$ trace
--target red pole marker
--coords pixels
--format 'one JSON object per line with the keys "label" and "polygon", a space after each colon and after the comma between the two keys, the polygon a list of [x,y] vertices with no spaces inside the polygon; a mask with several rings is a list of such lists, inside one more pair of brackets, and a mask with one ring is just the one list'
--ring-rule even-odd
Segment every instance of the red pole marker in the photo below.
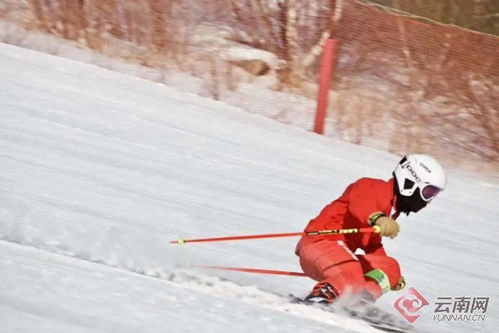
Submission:
{"label": "red pole marker", "polygon": [[337,41],[330,37],[326,42],[324,48],[320,66],[319,85],[317,103],[317,107],[314,125],[314,132],[318,134],[324,134],[324,125],[329,96],[329,90],[334,68],[335,54]]}
{"label": "red pole marker", "polygon": [[235,236],[230,236],[209,238],[193,239],[187,239],[179,238],[179,240],[171,241],[168,243],[173,244],[185,245],[185,243],[204,242],[230,241],[237,240],[259,239],[266,238],[278,238],[282,237],[305,236],[332,235],[341,234],[373,233],[379,233],[379,226],[374,226],[375,227],[345,229],[323,230],[307,232],[278,233],[270,234],[247,235]]}

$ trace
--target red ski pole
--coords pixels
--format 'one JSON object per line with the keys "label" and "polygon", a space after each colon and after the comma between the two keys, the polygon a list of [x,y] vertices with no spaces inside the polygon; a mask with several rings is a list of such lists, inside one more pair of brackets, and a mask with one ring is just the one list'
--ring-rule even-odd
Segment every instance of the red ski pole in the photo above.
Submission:
{"label": "red ski pole", "polygon": [[306,277],[305,273],[301,272],[297,272],[277,270],[253,268],[233,267],[221,266],[198,265],[193,267],[195,268],[208,269],[223,270],[250,273],[265,274],[276,275],[293,276]]}
{"label": "red ski pole", "polygon": [[231,241],[238,240],[256,239],[269,238],[289,237],[298,236],[310,236],[327,235],[346,234],[369,233],[379,233],[379,226],[373,226],[375,227],[343,229],[323,230],[304,232],[282,233],[250,235],[232,236],[217,237],[211,238],[191,239],[187,239],[179,238],[179,240],[171,241],[168,243],[182,245],[186,243],[203,242]]}

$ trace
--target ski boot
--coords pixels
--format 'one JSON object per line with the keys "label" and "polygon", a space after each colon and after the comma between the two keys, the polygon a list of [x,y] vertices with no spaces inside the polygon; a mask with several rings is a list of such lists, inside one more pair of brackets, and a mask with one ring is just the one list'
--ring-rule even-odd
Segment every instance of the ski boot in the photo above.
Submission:
{"label": "ski boot", "polygon": [[328,304],[333,303],[336,299],[338,295],[333,286],[326,282],[321,282],[316,285],[313,290],[304,300],[305,303],[310,304],[316,303],[321,304]]}

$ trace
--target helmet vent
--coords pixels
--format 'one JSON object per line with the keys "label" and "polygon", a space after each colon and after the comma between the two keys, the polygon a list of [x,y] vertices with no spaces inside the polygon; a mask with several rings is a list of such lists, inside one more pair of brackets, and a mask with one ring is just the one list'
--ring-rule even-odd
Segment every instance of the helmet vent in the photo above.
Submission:
{"label": "helmet vent", "polygon": [[415,183],[414,181],[413,183],[413,181],[409,179],[405,179],[404,184],[404,190],[411,189],[412,189]]}

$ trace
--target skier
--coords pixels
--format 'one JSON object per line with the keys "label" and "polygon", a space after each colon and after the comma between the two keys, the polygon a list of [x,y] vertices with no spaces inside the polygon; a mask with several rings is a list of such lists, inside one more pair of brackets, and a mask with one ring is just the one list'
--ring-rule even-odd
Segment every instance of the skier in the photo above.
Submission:
{"label": "skier", "polygon": [[[314,303],[332,303],[340,296],[346,293],[357,295],[366,301],[373,302],[385,292],[391,290],[398,290],[406,286],[397,260],[387,255],[381,241],[381,237],[395,238],[399,232],[400,228],[396,220],[400,213],[418,212],[428,204],[446,185],[446,174],[440,164],[430,156],[421,154],[413,154],[403,157],[393,172],[393,178],[386,181],[380,179],[362,178],[349,185],[340,197],[325,207],[316,218],[311,219],[304,232],[329,229],[357,228],[378,226],[380,233],[372,233],[318,236],[303,236],[297,245],[296,250],[303,272],[318,282],[311,293],[305,298],[305,302]],[[363,250],[365,255],[354,254],[357,249]]]}

